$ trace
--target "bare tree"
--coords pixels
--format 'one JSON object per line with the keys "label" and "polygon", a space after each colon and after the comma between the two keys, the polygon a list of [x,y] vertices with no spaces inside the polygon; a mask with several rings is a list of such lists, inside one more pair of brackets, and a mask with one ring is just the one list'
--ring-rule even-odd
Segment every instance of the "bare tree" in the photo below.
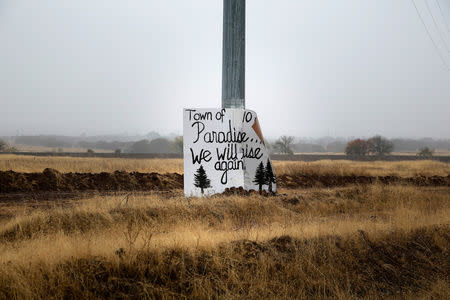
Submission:
{"label": "bare tree", "polygon": [[276,142],[274,146],[275,149],[280,153],[285,154],[289,154],[289,155],[293,154],[292,148],[293,140],[294,142],[294,137],[290,136],[281,136]]}
{"label": "bare tree", "polygon": [[378,135],[371,138],[366,142],[368,142],[369,152],[370,152],[375,155],[379,156],[383,156],[389,154],[393,151],[394,147],[393,143],[387,139],[382,137],[383,136]]}
{"label": "bare tree", "polygon": [[369,153],[370,147],[368,141],[361,139],[357,139],[355,140],[349,141],[345,150],[346,155],[351,156],[355,156],[360,157],[365,156]]}
{"label": "bare tree", "polygon": [[421,148],[417,154],[417,156],[424,158],[431,158],[434,154],[434,150],[433,150],[428,147],[425,147]]}
{"label": "bare tree", "polygon": [[1,139],[0,140],[0,152],[5,152],[9,153],[18,152],[18,149],[14,147],[9,145],[8,143]]}
{"label": "bare tree", "polygon": [[7,147],[8,149],[8,144],[4,141],[0,139],[0,152],[6,151]]}

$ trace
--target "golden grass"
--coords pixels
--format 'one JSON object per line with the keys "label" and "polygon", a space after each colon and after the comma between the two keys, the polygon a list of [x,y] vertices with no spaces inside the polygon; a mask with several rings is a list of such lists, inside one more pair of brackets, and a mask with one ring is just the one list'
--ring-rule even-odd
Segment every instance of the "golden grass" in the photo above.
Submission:
{"label": "golden grass", "polygon": [[431,176],[435,175],[442,176],[446,176],[450,174],[450,164],[442,162],[429,160],[409,161],[400,161],[396,162],[380,161],[368,162],[339,160],[323,160],[314,162],[274,161],[274,168],[277,174],[300,174],[298,173],[310,174],[358,175],[379,176],[394,176],[409,177],[417,175]]}
{"label": "golden grass", "polygon": [[275,197],[262,197],[220,196],[198,199],[187,199],[178,194],[138,193],[125,196],[101,196],[69,202],[63,207],[32,209],[26,204],[16,204],[15,215],[0,222],[0,298],[102,298],[134,296],[138,298],[307,298],[382,298],[396,294],[411,297],[441,297],[450,291],[446,276],[449,266],[445,259],[449,244],[448,235],[450,223],[450,191],[449,187],[421,189],[417,187],[371,185],[329,189],[288,190]]}
{"label": "golden grass", "polygon": [[[169,173],[183,173],[183,159],[136,159],[114,158],[84,158],[62,157],[37,157],[14,155],[0,155],[0,171],[12,170],[18,172],[41,172],[46,168],[53,168],[63,173],[74,172],[88,173],[113,172],[117,170],[130,172],[134,171],[146,173],[148,172]],[[349,175],[351,174],[360,175],[382,176],[391,175],[407,177],[418,175],[422,175],[429,176],[433,175],[446,176],[450,174],[450,164],[436,161],[410,161],[390,162],[382,161],[368,162],[346,161],[322,160],[323,161],[311,162],[274,161],[274,170],[279,175],[293,173]]]}
{"label": "golden grass", "polygon": [[[102,256],[111,258],[115,255],[114,251],[121,248],[130,249],[130,245],[139,249],[146,247],[145,240],[151,236],[151,248],[167,248],[180,247],[192,249],[199,248],[214,248],[221,244],[244,239],[263,241],[285,235],[297,238],[309,239],[332,235],[347,237],[362,229],[374,237],[380,237],[393,230],[411,231],[425,226],[450,224],[450,209],[442,203],[425,213],[418,207],[401,206],[389,211],[373,211],[374,214],[359,214],[353,217],[347,214],[321,217],[305,213],[296,214],[278,207],[274,203],[264,204],[257,213],[247,212],[246,208],[255,208],[257,200],[245,200],[237,198],[227,204],[229,211],[225,211],[214,217],[200,214],[206,212],[211,213],[215,209],[210,205],[221,205],[223,201],[208,203],[199,203],[197,207],[188,207],[173,203],[162,208],[161,216],[150,218],[148,214],[158,214],[158,209],[152,205],[139,206],[129,209],[127,208],[85,212],[86,207],[68,211],[53,211],[15,219],[13,222],[3,225],[1,230],[3,243],[1,250],[0,263],[14,262],[19,264],[24,263],[42,262],[54,264],[70,257]],[[135,239],[128,238],[135,235]],[[116,203],[117,199],[111,199]]]}
{"label": "golden grass", "polygon": [[18,172],[41,172],[46,168],[52,168],[64,173],[74,172],[87,173],[113,172],[117,170],[121,171],[134,172],[132,171],[147,173],[151,172],[166,173],[183,173],[183,163],[182,159],[137,159],[115,158],[98,158],[94,157],[90,158],[62,157],[41,157],[13,155],[0,155],[0,170],[4,171],[11,170]]}
{"label": "golden grass", "polygon": [[[422,187],[373,184],[342,187],[281,190],[278,196],[221,196],[185,199],[180,191],[118,194],[114,196],[98,196],[74,200],[0,202],[0,299],[83,299],[106,298],[173,299],[244,299],[383,299],[387,298],[442,299],[450,295],[450,262],[448,258],[450,242],[450,187]],[[36,157],[1,155],[0,170],[13,170],[19,172],[40,172],[49,167],[62,172],[99,172],[128,171],[170,173],[183,171],[182,159],[151,159]],[[311,163],[274,161],[276,174],[393,175],[407,177],[418,175],[450,175],[450,165],[434,161],[384,162],[319,161]]]}

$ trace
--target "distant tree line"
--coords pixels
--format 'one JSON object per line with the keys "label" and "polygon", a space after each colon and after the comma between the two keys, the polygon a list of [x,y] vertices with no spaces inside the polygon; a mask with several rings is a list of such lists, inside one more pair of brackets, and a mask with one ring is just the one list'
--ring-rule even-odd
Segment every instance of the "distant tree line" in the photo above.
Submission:
{"label": "distant tree line", "polygon": [[266,141],[266,144],[272,153],[282,154],[303,153],[346,153],[352,155],[385,155],[390,153],[394,150],[398,152],[408,152],[419,153],[423,148],[434,149],[450,150],[450,140],[438,140],[429,138],[417,139],[387,139],[378,135],[369,139],[340,139],[326,138],[301,140],[296,142],[294,137],[283,136],[273,142]]}
{"label": "distant tree line", "polygon": [[15,138],[15,143],[24,145],[33,146],[38,146],[54,148],[60,148],[58,147],[64,148],[73,147],[74,145],[73,141],[70,137],[56,136],[47,136],[41,135],[39,136],[19,136]]}
{"label": "distant tree line", "polygon": [[53,136],[19,136],[15,138],[15,144],[31,146],[39,146],[58,149],[58,152],[63,152],[63,148],[82,148],[90,150],[89,153],[94,153],[94,150],[107,150],[115,152],[117,154],[124,153],[155,154],[178,153],[182,154],[183,150],[183,142],[182,137],[178,136],[173,139],[159,137],[157,133],[152,132],[147,135],[149,138],[136,141],[106,141],[102,140],[96,141],[79,140],[79,137]]}
{"label": "distant tree line", "polygon": [[[7,137],[17,145],[40,146],[56,149],[56,151],[62,152],[64,148],[80,148],[98,150],[106,150],[114,152],[120,151],[122,153],[183,153],[183,141],[181,136],[162,137],[156,132],[151,132],[143,136],[137,136],[133,137],[125,136],[100,136],[96,137],[90,136],[65,136],[47,135]],[[291,136],[282,136],[276,140],[265,140],[266,145],[272,153],[286,154],[299,153],[345,153],[349,143],[355,140],[340,138],[323,137],[321,138],[295,138]],[[427,147],[431,150],[434,149],[450,150],[450,139],[434,139],[430,138],[414,139],[395,138],[389,140],[396,152],[410,152],[417,153],[421,150]],[[366,148],[365,155],[371,155],[378,152],[370,151]],[[361,139],[361,141],[367,141],[370,139]]]}
{"label": "distant tree line", "polygon": [[156,139],[151,141],[147,140],[143,140],[133,143],[127,152],[132,153],[150,153],[154,154],[165,153],[176,153],[173,147],[171,142],[169,140],[162,138],[158,138]]}
{"label": "distant tree line", "polygon": [[[394,142],[378,135],[367,140],[361,139],[356,139],[349,142],[346,147],[345,151],[346,155],[360,157],[369,155],[382,156],[388,155],[392,153],[395,148]],[[427,146],[417,149],[417,156],[424,158],[431,158],[434,154],[434,150]]]}
{"label": "distant tree line", "polygon": [[450,139],[434,139],[430,138],[414,139],[408,139],[396,138],[391,140],[395,147],[395,151],[406,152],[415,152],[428,146],[431,149],[439,149],[446,150],[444,149],[450,150]]}
{"label": "distant tree line", "polygon": [[91,142],[87,141],[80,141],[74,146],[81,148],[96,149],[111,150],[122,149],[126,149],[130,147],[133,143],[131,142],[124,142],[114,141],[110,142],[102,141]]}

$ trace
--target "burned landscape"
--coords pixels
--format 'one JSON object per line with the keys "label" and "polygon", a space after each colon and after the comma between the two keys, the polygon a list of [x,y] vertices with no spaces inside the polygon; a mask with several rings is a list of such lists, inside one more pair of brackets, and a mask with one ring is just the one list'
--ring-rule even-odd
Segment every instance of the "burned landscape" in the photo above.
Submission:
{"label": "burned landscape", "polygon": [[252,1],[240,0],[156,1],[0,1],[0,190],[0,299],[450,299],[450,131],[450,0],[373,1]]}
{"label": "burned landscape", "polygon": [[202,298],[315,298],[319,299],[384,298],[440,299],[449,294],[450,197],[449,164],[432,161],[402,162],[350,162],[321,161],[313,163],[273,161],[279,190],[277,195],[231,189],[220,195],[201,198],[184,198],[182,160],[170,159],[143,160],[48,157],[27,157],[8,155],[0,163],[0,298]]}

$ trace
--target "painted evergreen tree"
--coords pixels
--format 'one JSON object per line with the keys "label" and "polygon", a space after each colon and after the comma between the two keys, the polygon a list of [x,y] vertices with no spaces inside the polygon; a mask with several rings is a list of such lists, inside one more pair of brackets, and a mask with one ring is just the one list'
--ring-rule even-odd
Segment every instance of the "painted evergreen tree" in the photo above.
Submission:
{"label": "painted evergreen tree", "polygon": [[276,181],[276,180],[270,160],[268,158],[265,171],[265,176],[266,184],[270,185],[269,186],[268,190],[271,194],[273,191],[272,184],[277,182]]}
{"label": "painted evergreen tree", "polygon": [[211,187],[210,182],[202,165],[200,167],[194,175],[194,186],[201,189],[202,196],[204,193],[204,189]]}
{"label": "painted evergreen tree", "polygon": [[257,167],[255,177],[253,182],[259,186],[259,193],[262,194],[262,187],[265,183],[266,185],[266,177],[265,170],[263,162],[260,162],[259,166]]}

